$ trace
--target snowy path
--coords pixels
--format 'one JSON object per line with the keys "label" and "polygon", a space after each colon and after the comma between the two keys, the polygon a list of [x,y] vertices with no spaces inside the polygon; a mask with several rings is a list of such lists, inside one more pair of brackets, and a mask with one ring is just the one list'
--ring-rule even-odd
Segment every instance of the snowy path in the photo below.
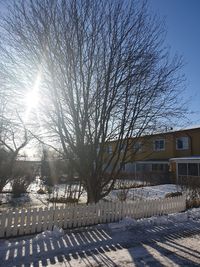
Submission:
{"label": "snowy path", "polygon": [[91,227],[80,230],[69,231],[64,235],[50,236],[41,234],[35,237],[13,239],[8,241],[0,240],[0,266],[4,267],[15,266],[32,266],[36,267],[41,266],[96,266],[139,266],[200,266],[200,220],[197,218],[188,218],[192,215],[187,212],[186,217],[183,212],[181,216],[176,216],[176,220],[172,221],[165,221],[166,217],[163,217],[163,225],[158,217],[159,222],[156,226],[154,219],[154,225],[148,219],[144,222],[135,225],[123,227],[118,224],[102,225],[95,227]]}

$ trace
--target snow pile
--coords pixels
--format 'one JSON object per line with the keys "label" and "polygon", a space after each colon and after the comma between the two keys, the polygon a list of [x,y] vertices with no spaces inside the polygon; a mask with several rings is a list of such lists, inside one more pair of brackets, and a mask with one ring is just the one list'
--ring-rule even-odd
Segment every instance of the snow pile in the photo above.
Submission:
{"label": "snow pile", "polygon": [[59,238],[63,236],[65,234],[63,229],[61,228],[56,227],[58,226],[54,226],[52,231],[50,231],[48,230],[41,233],[35,236],[37,237],[34,237],[34,240],[44,240],[48,238],[48,239],[51,238]]}
{"label": "snow pile", "polygon": [[[168,221],[171,222],[175,222],[173,223],[180,222],[185,222],[189,219],[190,219],[188,215],[188,212],[183,212],[185,213],[177,213],[168,215]],[[190,218],[193,219],[193,217]]]}
{"label": "snow pile", "polygon": [[111,230],[116,230],[120,229],[125,231],[125,230],[133,227],[137,225],[138,224],[137,220],[127,217],[125,217],[125,218],[121,220],[117,223],[110,223],[108,224],[109,228],[113,229]]}
{"label": "snow pile", "polygon": [[189,220],[200,220],[200,208],[196,208],[184,212],[182,213],[176,213],[167,215],[159,216],[155,216],[148,218],[141,219],[137,220],[127,217],[121,220],[117,223],[109,223],[108,225],[111,230],[120,230],[124,231],[135,227],[140,227],[152,225],[153,226],[158,226],[173,223],[183,223],[188,221]]}

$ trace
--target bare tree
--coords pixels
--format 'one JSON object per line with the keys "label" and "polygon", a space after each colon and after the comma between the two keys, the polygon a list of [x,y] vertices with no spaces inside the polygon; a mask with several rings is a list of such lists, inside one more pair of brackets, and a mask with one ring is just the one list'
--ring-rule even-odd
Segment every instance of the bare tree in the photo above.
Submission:
{"label": "bare tree", "polygon": [[154,17],[150,16],[146,3],[137,1],[87,0],[28,0],[26,1],[14,1],[13,5],[9,7],[9,15],[1,22],[3,40],[0,53],[2,61],[1,75],[5,75],[12,88],[12,78],[15,77],[14,85],[27,84],[33,82],[36,75],[40,75],[40,94],[41,98],[39,118],[42,131],[48,130],[48,137],[56,143],[61,143],[65,158],[69,160],[77,172],[87,191],[88,202],[96,202],[109,193],[124,163],[129,161],[133,156],[133,145],[142,134],[150,134],[155,131],[158,126],[165,125],[174,118],[180,116],[182,111],[179,99],[182,76],[178,74],[182,65],[180,57],[170,58],[168,49],[164,47],[163,42],[165,32],[160,22]]}
{"label": "bare tree", "polygon": [[29,135],[25,126],[17,111],[11,111],[9,102],[12,102],[10,92],[5,92],[3,85],[0,92],[0,193],[3,188],[9,181],[13,179],[14,173],[14,166],[17,158],[22,149],[27,145],[30,140],[30,135]]}
{"label": "bare tree", "polygon": [[0,118],[1,126],[0,145],[2,157],[2,159],[0,163],[0,179],[2,183],[2,186],[6,184],[9,180],[13,179],[14,172],[14,166],[19,154],[23,148],[27,145],[31,138],[30,137],[21,119],[17,120],[19,121],[9,119],[5,117],[4,116],[1,120]]}

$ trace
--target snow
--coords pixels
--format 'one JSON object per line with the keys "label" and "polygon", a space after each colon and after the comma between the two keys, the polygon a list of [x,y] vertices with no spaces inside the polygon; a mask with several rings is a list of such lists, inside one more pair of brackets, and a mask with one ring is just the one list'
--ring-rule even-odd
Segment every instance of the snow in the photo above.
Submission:
{"label": "snow", "polygon": [[200,208],[194,208],[181,213],[175,213],[167,215],[159,216],[153,216],[153,217],[136,220],[132,218],[126,217],[118,222],[116,223],[109,223],[108,225],[110,229],[115,230],[121,231],[125,231],[132,228],[139,227],[152,226],[159,226],[173,223],[174,224],[179,222],[183,223],[191,220],[196,221],[200,220]]}
{"label": "snow", "polygon": [[[130,218],[126,218],[116,223],[112,223],[79,229],[65,231],[62,229],[55,226],[52,231],[46,231],[34,236],[23,237],[0,241],[0,257],[2,260],[3,266],[26,266],[31,262],[35,266],[48,266],[46,265],[62,266],[59,261],[52,262],[52,256],[55,260],[60,255],[65,255],[69,258],[72,253],[78,256],[70,259],[71,266],[78,266],[82,263],[80,266],[87,266],[82,259],[81,261],[80,255],[89,255],[98,250],[106,254],[106,256],[108,252],[114,263],[108,266],[118,266],[113,264],[115,263],[123,259],[125,260],[128,255],[128,251],[124,249],[127,246],[131,246],[142,241],[151,239],[159,241],[163,234],[168,235],[177,232],[193,231],[196,222],[200,223],[200,208],[196,209],[193,209],[180,213],[137,220]],[[133,252],[134,252],[136,258],[141,258],[145,256],[144,254],[145,250],[140,247],[136,247]],[[130,264],[134,259],[129,258]],[[65,258],[65,263],[69,262]],[[36,263],[41,262],[41,265]]]}
{"label": "snow", "polygon": [[[52,188],[52,192],[51,194],[45,193],[47,194],[38,194],[37,191],[41,188],[45,190],[47,193],[47,188],[46,186],[42,184],[41,180],[37,177],[34,182],[31,183],[28,189],[28,193],[22,194],[22,196],[18,198],[14,198],[12,197],[12,193],[5,193],[6,192],[11,191],[11,185],[9,182],[3,189],[4,193],[2,193],[0,193],[0,204],[4,204],[0,206],[0,210],[2,209],[13,208],[11,209],[24,207],[26,208],[29,207],[42,207],[54,205],[46,200],[50,197],[57,197],[59,198],[64,196],[65,194],[66,184],[62,184],[56,185]],[[87,196],[85,191],[81,196],[80,201],[82,203],[86,203],[87,199]],[[74,190],[76,186],[77,185],[75,185]]]}
{"label": "snow", "polygon": [[50,231],[48,230],[36,235],[33,239],[34,240],[43,240],[51,238],[59,238],[63,236],[64,234],[64,230],[61,228],[56,227],[58,226],[54,226],[52,231]]}
{"label": "snow", "polygon": [[[0,205],[0,209],[15,208],[26,207],[24,208],[31,207],[41,207],[54,205],[46,200],[53,196],[63,197],[65,194],[65,190],[66,184],[61,184],[54,186],[52,195],[47,194],[49,193],[43,194],[38,194],[37,191],[41,188],[45,189],[45,186],[41,184],[41,180],[38,178],[29,186],[28,191],[29,193],[24,194],[19,198],[12,198],[12,193],[4,193],[0,194],[0,203],[4,205]],[[121,190],[112,190],[108,196],[105,199],[109,201],[118,201],[120,197],[120,194],[127,193],[127,201],[130,201],[140,199],[149,199],[164,198],[167,193],[180,191],[176,184],[163,184],[165,185],[150,186]],[[84,191],[80,198],[80,203],[86,203],[87,199],[87,193]],[[4,188],[4,192],[10,190],[10,184],[6,184],[8,185]],[[60,203],[56,205],[61,205]]]}
{"label": "snow", "polygon": [[164,198],[167,193],[175,192],[180,191],[180,189],[177,185],[173,184],[162,184],[164,185],[148,186],[124,190],[112,190],[108,197],[107,195],[107,200],[118,200],[119,198],[120,192],[127,192],[127,199],[128,201],[132,200],[141,199],[153,199]]}

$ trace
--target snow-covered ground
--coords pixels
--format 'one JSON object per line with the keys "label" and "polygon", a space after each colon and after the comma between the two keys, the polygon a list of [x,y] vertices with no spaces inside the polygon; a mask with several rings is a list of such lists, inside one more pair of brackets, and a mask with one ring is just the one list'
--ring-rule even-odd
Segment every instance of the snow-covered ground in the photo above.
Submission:
{"label": "snow-covered ground", "polygon": [[[52,193],[48,195],[48,190],[46,186],[42,184],[39,178],[37,178],[29,187],[27,191],[29,192],[24,194],[21,197],[17,198],[13,198],[11,193],[6,193],[0,194],[0,203],[4,205],[0,205],[0,209],[11,208],[33,207],[50,206],[54,204],[48,202],[47,199],[52,197],[56,197],[60,198],[65,196],[66,185],[65,184],[61,184],[57,185],[52,188]],[[81,197],[80,202],[85,203],[87,198],[86,192],[83,192],[83,193]],[[4,189],[4,193],[5,192],[11,191],[11,185],[7,184]],[[44,191],[45,190],[46,194],[38,194],[37,192],[41,187]],[[78,186],[74,185],[74,188]]]}
{"label": "snow-covered ground", "polygon": [[[34,236],[24,237],[6,240],[0,240],[0,266],[102,266],[197,266],[200,262],[200,245],[200,209],[193,209],[182,213],[150,218],[146,219],[136,220],[127,217],[118,223],[112,223],[79,229],[64,231],[56,227],[51,231],[47,231]],[[187,251],[188,257],[184,256]]]}
{"label": "snow-covered ground", "polygon": [[113,190],[107,197],[108,200],[117,200],[119,199],[121,194],[126,194],[127,192],[127,199],[128,201],[132,200],[141,199],[151,199],[164,198],[168,193],[180,191],[180,189],[177,185],[173,184],[165,184],[161,185],[153,186],[148,186],[137,188],[121,190]]}
{"label": "snow-covered ground", "polygon": [[[196,256],[196,254],[200,255],[200,249],[196,252],[195,257],[191,254],[191,249],[195,246],[200,247],[200,208],[198,209],[193,209],[180,213],[154,217],[137,220],[130,218],[125,218],[118,222],[70,230],[64,230],[56,227],[51,231],[46,231],[37,235],[14,238],[0,240],[0,266],[38,266],[68,266],[72,267],[101,266],[122,266],[126,267],[133,266],[199,266],[200,260],[200,256]],[[137,188],[128,190],[128,200],[144,198],[163,198],[167,193],[180,191],[176,185],[166,184],[167,185],[152,186]],[[30,205],[47,205],[47,200],[48,194],[42,195],[36,193],[41,186],[36,180],[29,189],[30,193],[15,201],[23,206]],[[107,198],[110,200],[117,200],[120,190],[113,190]],[[56,190],[59,192],[59,196],[64,195],[64,185],[59,185]],[[178,246],[180,255],[184,254],[183,259],[176,255]],[[189,244],[187,257],[185,254],[186,248]],[[183,244],[182,235],[186,244],[182,249]],[[6,197],[11,197],[8,193]],[[86,199],[86,194],[82,199]],[[169,241],[171,245],[169,249]],[[193,233],[196,235],[194,238]],[[5,205],[1,205],[0,208]]]}
{"label": "snow-covered ground", "polygon": [[[28,189],[29,194],[25,194],[19,198],[12,198],[12,193],[0,194],[0,202],[4,205],[0,205],[0,209],[6,208],[27,207],[50,206],[53,204],[48,203],[47,199],[54,196],[63,197],[65,194],[65,185],[61,184],[54,187],[54,191],[51,195],[47,194],[38,194],[37,192],[39,188],[45,188],[42,184],[41,186],[39,179],[30,185]],[[165,185],[150,186],[121,190],[112,190],[108,196],[104,199],[111,201],[119,201],[121,194],[127,193],[127,201],[139,199],[149,199],[164,198],[166,194],[172,192],[176,192],[180,190],[175,184],[163,184]],[[87,199],[87,195],[84,191],[80,198],[80,203],[86,203]],[[9,185],[3,190],[8,190],[10,189]]]}

